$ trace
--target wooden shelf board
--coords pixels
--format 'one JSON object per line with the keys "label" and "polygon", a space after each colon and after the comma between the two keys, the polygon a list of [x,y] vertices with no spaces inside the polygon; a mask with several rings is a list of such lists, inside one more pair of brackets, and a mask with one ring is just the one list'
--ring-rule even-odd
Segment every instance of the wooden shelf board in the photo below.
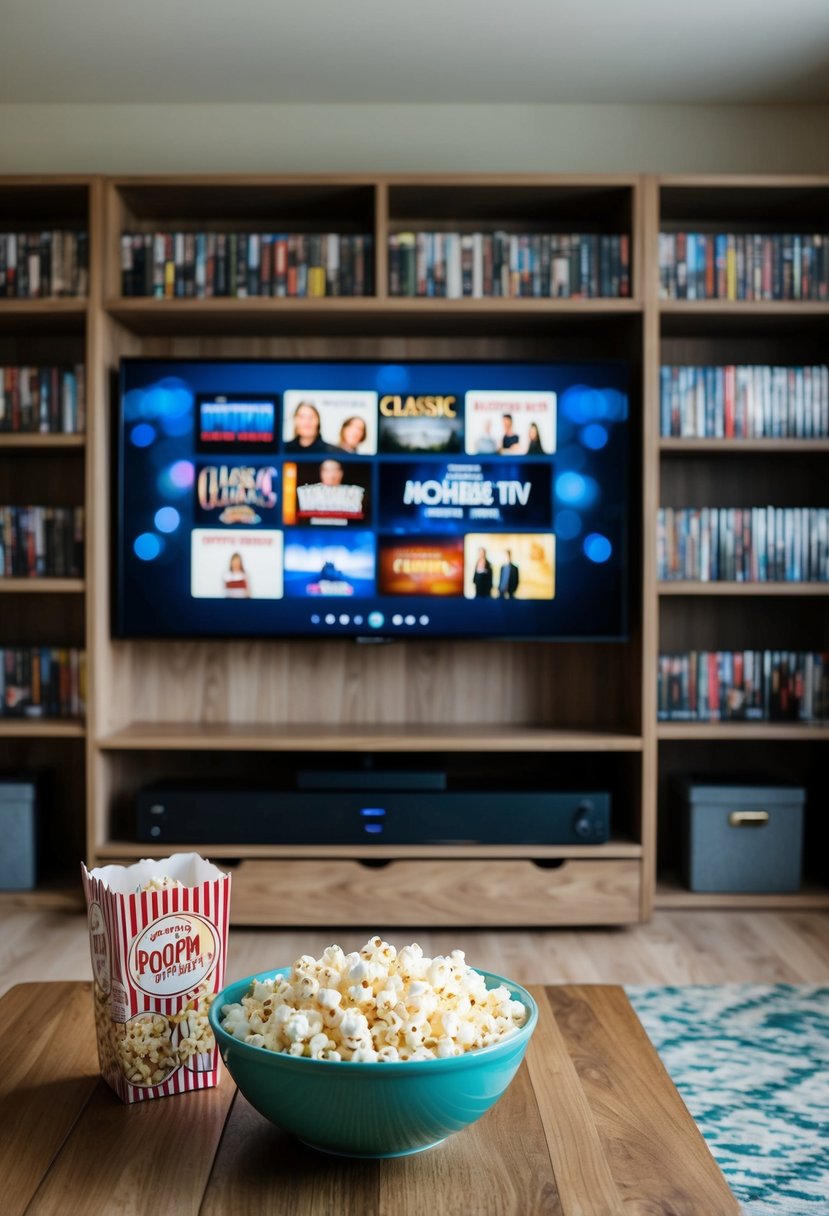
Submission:
{"label": "wooden shelf board", "polygon": [[663,596],[829,596],[829,582],[822,583],[788,582],[763,582],[699,581],[677,580],[658,583],[658,595]]}
{"label": "wooden shelf board", "polygon": [[798,300],[762,301],[737,301],[717,299],[711,300],[669,300],[661,299],[658,305],[660,313],[666,315],[747,315],[762,316],[790,315],[829,316],[829,301]]}
{"label": "wooden shelf board", "polygon": [[0,449],[25,449],[30,450],[53,449],[81,449],[85,447],[86,439],[85,434],[49,434],[16,432],[14,433],[0,433]]}
{"label": "wooden shelf board", "polygon": [[81,331],[87,316],[88,303],[86,299],[64,298],[25,300],[24,299],[0,299],[0,330],[45,331]]}
{"label": "wooden shelf board", "polygon": [[527,325],[540,326],[556,321],[572,325],[636,315],[642,311],[641,301],[625,299],[429,299],[369,296],[363,297],[210,299],[204,300],[182,299],[114,298],[105,305],[110,315],[136,334],[234,332],[245,333],[368,332],[380,334],[430,332],[437,325],[441,333],[447,326],[456,331],[480,331],[481,325],[525,329]]}
{"label": "wooden shelf board", "polygon": [[85,589],[85,581],[80,578],[59,578],[37,577],[30,578],[16,577],[0,577],[0,593],[38,593],[42,594],[55,593],[83,593]]}
{"label": "wooden shelf board", "polygon": [[[262,845],[223,843],[199,845],[201,851],[212,858],[242,859],[305,858],[348,858],[361,860],[424,859],[449,859],[520,858],[541,860],[566,858],[637,859],[643,856],[642,844],[617,839],[601,845],[485,845],[473,843],[468,845],[386,845],[378,844],[354,845]],[[172,851],[196,846],[143,843],[115,840],[99,845],[95,851],[96,857],[107,863],[114,859],[127,859],[168,856]]]}
{"label": "wooden shelf board", "polygon": [[0,910],[18,908],[35,911],[35,910],[69,912],[81,912],[84,906],[84,896],[79,874],[74,883],[67,880],[51,883],[47,882],[31,890],[0,890]]}
{"label": "wooden shelf board", "polygon": [[412,752],[450,751],[611,752],[636,752],[642,750],[642,739],[639,735],[591,730],[559,730],[526,726],[419,726],[399,725],[333,726],[314,724],[296,725],[159,723],[135,723],[98,740],[97,747],[104,750],[206,750],[292,751],[296,750]]}
{"label": "wooden shelf board", "polygon": [[0,738],[31,738],[35,737],[50,738],[83,738],[86,732],[84,723],[70,719],[22,718],[0,717]]}
{"label": "wooden shelf board", "polygon": [[812,725],[808,724],[777,722],[658,722],[656,732],[658,740],[710,740],[793,741],[829,741],[829,724],[819,723]]}
{"label": "wooden shelf board", "polygon": [[708,908],[778,910],[829,909],[829,889],[815,884],[805,884],[799,891],[791,893],[714,893],[690,891],[680,883],[678,876],[668,875],[658,881],[654,901],[657,909],[704,909]]}
{"label": "wooden shelf board", "polygon": [[680,455],[688,453],[700,453],[708,455],[751,453],[762,453],[824,454],[829,453],[829,439],[776,439],[660,438],[659,443],[659,451],[666,455]]}

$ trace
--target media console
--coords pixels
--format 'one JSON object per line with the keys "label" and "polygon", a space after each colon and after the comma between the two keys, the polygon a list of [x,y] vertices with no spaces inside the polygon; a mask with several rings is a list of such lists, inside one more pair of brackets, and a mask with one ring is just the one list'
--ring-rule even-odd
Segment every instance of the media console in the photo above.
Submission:
{"label": "media console", "polygon": [[367,845],[531,845],[605,844],[609,838],[611,795],[601,791],[460,791],[437,788],[401,789],[399,780],[384,788],[376,773],[366,788],[280,789],[207,788],[194,785],[156,785],[139,791],[136,801],[136,838],[143,842],[181,844]]}

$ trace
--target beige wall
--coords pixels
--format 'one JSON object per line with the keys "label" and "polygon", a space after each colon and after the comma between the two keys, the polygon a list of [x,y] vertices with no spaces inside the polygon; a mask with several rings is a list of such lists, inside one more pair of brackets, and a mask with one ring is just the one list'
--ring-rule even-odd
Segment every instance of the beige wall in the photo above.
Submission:
{"label": "beige wall", "polygon": [[238,171],[464,171],[829,172],[829,106],[560,105],[556,106],[416,105],[112,105],[0,104],[0,172],[110,172],[114,173]]}

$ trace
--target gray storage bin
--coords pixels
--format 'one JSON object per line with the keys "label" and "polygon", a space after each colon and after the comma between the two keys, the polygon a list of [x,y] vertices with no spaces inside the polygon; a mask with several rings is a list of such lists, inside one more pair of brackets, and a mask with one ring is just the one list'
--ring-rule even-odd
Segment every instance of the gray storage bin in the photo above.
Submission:
{"label": "gray storage bin", "polygon": [[801,880],[805,790],[799,787],[774,785],[710,785],[690,781],[685,787],[683,814],[683,879],[692,891],[719,893],[772,893],[797,891]]}
{"label": "gray storage bin", "polygon": [[37,802],[35,785],[30,782],[0,779],[0,890],[30,890],[37,885]]}

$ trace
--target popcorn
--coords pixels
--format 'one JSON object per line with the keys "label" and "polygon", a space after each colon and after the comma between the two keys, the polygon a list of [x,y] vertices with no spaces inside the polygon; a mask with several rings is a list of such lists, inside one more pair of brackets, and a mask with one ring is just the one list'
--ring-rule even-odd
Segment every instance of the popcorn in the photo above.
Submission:
{"label": "popcorn", "polygon": [[466,964],[464,952],[454,949],[448,957],[427,958],[417,942],[397,949],[375,935],[358,952],[344,953],[338,945],[327,946],[319,960],[303,954],[291,967],[290,975],[255,981],[240,1002],[222,1007],[221,1023],[225,1031],[241,1041],[276,1052],[315,1059],[375,1063],[451,1058],[501,1041],[517,1032],[528,1016],[527,1008],[502,985],[488,991],[483,977]]}
{"label": "popcorn", "polygon": [[183,885],[182,883],[166,874],[152,876],[141,885],[135,889],[139,892],[159,891],[175,889],[182,889]]}
{"label": "popcorn", "polygon": [[122,1070],[127,1080],[134,1085],[155,1085],[164,1081],[180,1064],[172,1045],[172,1028],[168,1019],[162,1014],[148,1012],[138,1015],[125,1024],[116,1026],[116,1052]]}
{"label": "popcorn", "polygon": [[206,983],[202,983],[193,995],[179,1011],[170,1018],[171,1024],[179,1027],[178,1053],[180,1062],[200,1071],[207,1070],[211,1064],[210,1056],[215,1046],[215,1039],[208,1017],[208,1012],[217,994],[209,990]]}

